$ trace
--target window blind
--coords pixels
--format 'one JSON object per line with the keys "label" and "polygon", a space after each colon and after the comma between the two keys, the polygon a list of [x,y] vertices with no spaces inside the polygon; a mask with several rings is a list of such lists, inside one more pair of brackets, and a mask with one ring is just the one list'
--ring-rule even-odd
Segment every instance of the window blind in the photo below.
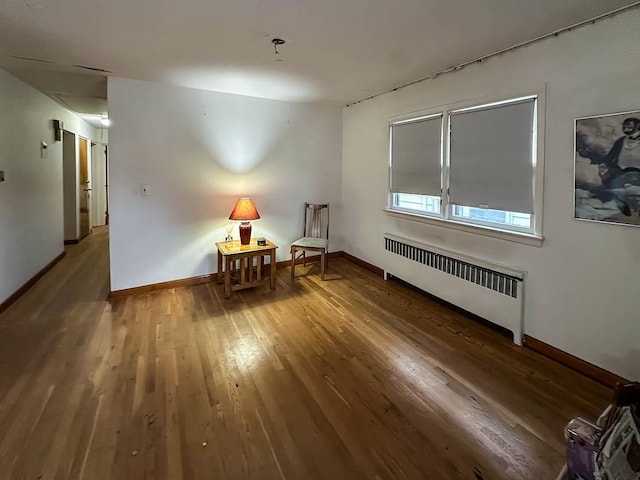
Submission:
{"label": "window blind", "polygon": [[477,109],[450,112],[450,171],[449,200],[450,204],[526,213],[533,213],[533,183],[532,144],[534,121],[535,97],[511,103],[488,106]]}
{"label": "window blind", "polygon": [[408,122],[401,122],[391,125],[391,191],[395,193],[405,193],[441,196],[441,155],[442,115],[419,119]]}

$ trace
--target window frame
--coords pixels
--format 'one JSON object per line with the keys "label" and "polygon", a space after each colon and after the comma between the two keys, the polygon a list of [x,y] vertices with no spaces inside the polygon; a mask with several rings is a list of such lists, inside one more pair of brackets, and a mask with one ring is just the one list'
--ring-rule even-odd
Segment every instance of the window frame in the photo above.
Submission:
{"label": "window frame", "polygon": [[[543,87],[528,89],[525,94],[521,91],[509,94],[505,93],[453,103],[430,109],[425,109],[388,118],[389,134],[389,149],[387,207],[384,212],[393,216],[479,234],[518,242],[530,245],[541,246],[544,238],[542,234],[544,160],[544,122],[546,83]],[[501,104],[507,105],[527,100],[534,99],[534,111],[532,140],[533,194],[533,210],[530,229],[506,225],[494,222],[465,218],[454,214],[455,205],[449,203],[448,193],[450,178],[450,124],[452,112],[471,111]],[[440,213],[434,213],[403,208],[395,206],[394,198],[399,192],[391,192],[392,159],[391,142],[391,126],[433,116],[442,115],[441,158],[441,180]],[[475,206],[460,205],[459,207],[480,208]]]}

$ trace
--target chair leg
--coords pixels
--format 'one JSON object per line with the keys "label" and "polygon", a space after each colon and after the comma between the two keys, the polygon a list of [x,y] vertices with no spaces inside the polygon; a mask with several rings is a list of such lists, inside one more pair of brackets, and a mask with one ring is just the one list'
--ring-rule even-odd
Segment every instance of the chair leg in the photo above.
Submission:
{"label": "chair leg", "polygon": [[324,282],[325,276],[325,262],[326,260],[325,249],[321,250],[321,278]]}
{"label": "chair leg", "polygon": [[293,280],[295,276],[295,262],[296,260],[295,255],[296,251],[295,247],[292,246],[291,249],[291,279]]}

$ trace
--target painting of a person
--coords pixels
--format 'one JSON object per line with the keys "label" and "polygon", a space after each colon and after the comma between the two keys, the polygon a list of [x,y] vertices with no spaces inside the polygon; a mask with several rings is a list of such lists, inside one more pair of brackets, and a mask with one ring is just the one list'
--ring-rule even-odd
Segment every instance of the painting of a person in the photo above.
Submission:
{"label": "painting of a person", "polygon": [[626,224],[639,225],[640,208],[640,116],[629,116],[629,114],[620,114],[576,120],[576,160],[575,181],[576,205],[575,216],[580,219],[600,220]]}
{"label": "painting of a person", "polygon": [[[624,135],[617,140],[608,154],[604,163],[599,166],[599,174],[604,185],[610,189],[618,189],[640,184],[640,147],[640,119],[631,117],[624,120],[622,127]],[[617,198],[618,205],[622,213],[627,216],[632,215],[624,194],[621,198]]]}

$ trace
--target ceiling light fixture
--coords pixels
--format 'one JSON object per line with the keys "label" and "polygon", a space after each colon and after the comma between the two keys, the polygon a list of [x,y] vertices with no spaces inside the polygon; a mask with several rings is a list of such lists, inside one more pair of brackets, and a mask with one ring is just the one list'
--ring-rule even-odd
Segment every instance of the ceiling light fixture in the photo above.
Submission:
{"label": "ceiling light fixture", "polygon": [[275,60],[276,62],[280,62],[283,60],[277,56],[281,54],[278,50],[278,47],[286,43],[287,42],[283,39],[279,38],[273,38],[271,41],[274,46],[274,52]]}
{"label": "ceiling light fixture", "polygon": [[111,122],[109,118],[105,116],[103,116],[100,120],[100,124],[105,127],[109,127],[111,124]]}

